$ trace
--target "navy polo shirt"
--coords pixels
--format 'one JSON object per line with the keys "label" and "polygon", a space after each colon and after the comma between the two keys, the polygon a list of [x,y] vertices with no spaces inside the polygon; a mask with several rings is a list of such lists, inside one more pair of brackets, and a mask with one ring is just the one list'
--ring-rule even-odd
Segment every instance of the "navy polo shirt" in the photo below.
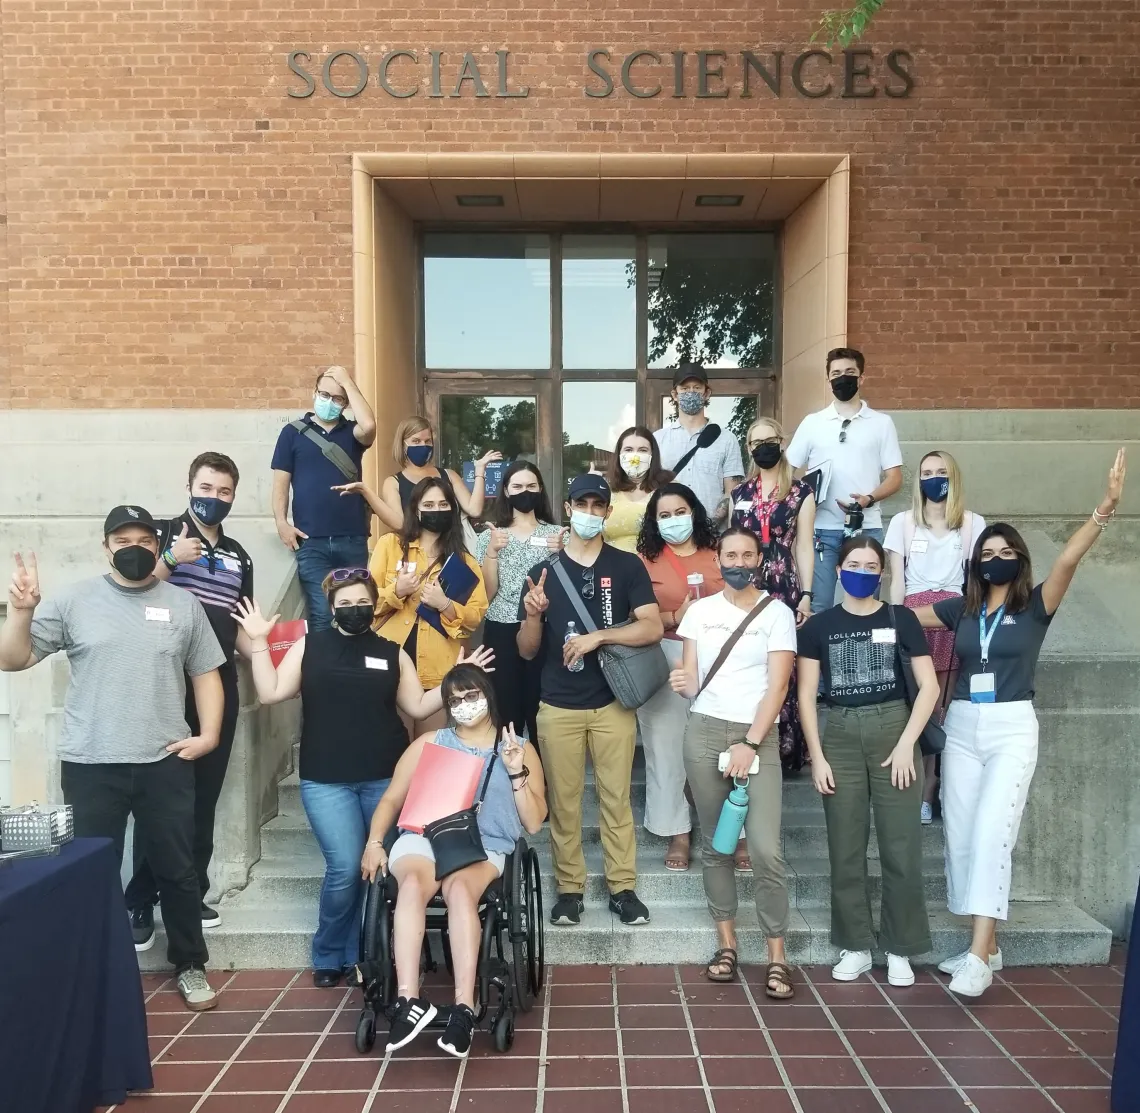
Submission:
{"label": "navy polo shirt", "polygon": [[[369,532],[368,508],[364,498],[357,494],[343,495],[330,489],[349,481],[307,436],[288,423],[281,431],[273,454],[271,468],[290,473],[292,488],[292,521],[296,528],[312,538],[349,536],[366,537]],[[366,447],[357,440],[354,434],[356,423],[343,419],[328,433],[314,422],[311,411],[301,419],[320,436],[336,443],[360,468]]]}

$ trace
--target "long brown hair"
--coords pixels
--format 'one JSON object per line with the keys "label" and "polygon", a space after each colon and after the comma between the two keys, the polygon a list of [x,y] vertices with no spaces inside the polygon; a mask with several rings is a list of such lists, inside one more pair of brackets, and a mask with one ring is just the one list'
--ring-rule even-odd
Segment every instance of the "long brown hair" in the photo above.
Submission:
{"label": "long brown hair", "polygon": [[[651,492],[662,486],[672,478],[672,473],[662,469],[659,446],[652,432],[646,426],[636,425],[624,430],[618,438],[610,461],[606,478],[612,491],[621,491],[626,492],[641,488]],[[628,436],[637,436],[647,440],[650,445],[650,464],[649,469],[639,482],[633,482],[620,467],[620,455],[623,442]]]}
{"label": "long brown hair", "polygon": [[462,514],[451,484],[445,479],[437,477],[428,477],[415,484],[404,512],[404,522],[399,534],[404,562],[407,561],[411,543],[418,540],[422,531],[419,515],[419,504],[429,489],[438,488],[451,504],[453,515],[452,525],[447,533],[439,535],[440,551],[435,563],[442,566],[450,555],[457,554],[463,556],[466,551],[462,522]]}
{"label": "long brown hair", "polygon": [[1012,583],[1005,604],[1007,613],[1014,614],[1022,612],[1028,608],[1033,588],[1033,575],[1028,547],[1019,532],[1012,526],[1006,523],[994,523],[984,529],[975,543],[968,567],[965,597],[965,614],[979,616],[988,591],[988,584],[981,577],[981,554],[983,546],[990,538],[1001,537],[1019,557],[1021,564],[1018,574]]}
{"label": "long brown hair", "polygon": [[508,528],[513,522],[513,509],[510,503],[507,488],[510,481],[516,474],[525,471],[534,475],[538,483],[540,498],[539,503],[534,512],[537,522],[550,523],[554,521],[549,498],[541,472],[536,463],[520,459],[512,462],[502,476],[498,492],[489,509],[485,511],[483,517],[490,525],[500,528]]}

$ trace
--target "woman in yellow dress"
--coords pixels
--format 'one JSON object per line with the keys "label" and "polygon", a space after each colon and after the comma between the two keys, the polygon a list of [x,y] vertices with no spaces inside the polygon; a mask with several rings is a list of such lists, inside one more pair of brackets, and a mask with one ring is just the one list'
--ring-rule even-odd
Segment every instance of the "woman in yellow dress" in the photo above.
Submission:
{"label": "woman in yellow dress", "polygon": [[637,542],[648,501],[652,494],[671,479],[671,473],[662,469],[658,445],[650,430],[642,425],[628,428],[619,436],[611,459],[606,477],[612,493],[612,511],[605,524],[603,535],[608,544],[629,552],[636,552]]}

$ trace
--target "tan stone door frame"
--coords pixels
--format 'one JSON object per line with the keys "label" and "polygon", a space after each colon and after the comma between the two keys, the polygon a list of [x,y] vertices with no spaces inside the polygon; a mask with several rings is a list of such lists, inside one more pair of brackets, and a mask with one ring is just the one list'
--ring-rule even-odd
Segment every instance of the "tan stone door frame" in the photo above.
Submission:
{"label": "tan stone door frame", "polygon": [[[400,420],[417,409],[417,276],[416,223],[607,223],[667,228],[671,224],[780,224],[781,348],[776,408],[786,428],[793,428],[804,414],[827,402],[823,360],[827,349],[847,342],[847,266],[849,211],[849,157],[841,154],[726,154],[394,153],[374,152],[353,156],[354,337],[356,377],[377,412],[379,451],[368,456],[369,481],[376,483],[390,471],[387,447]],[[502,200],[492,208],[461,206],[460,197],[491,194]],[[709,195],[732,196],[733,207],[705,207],[697,199]]]}

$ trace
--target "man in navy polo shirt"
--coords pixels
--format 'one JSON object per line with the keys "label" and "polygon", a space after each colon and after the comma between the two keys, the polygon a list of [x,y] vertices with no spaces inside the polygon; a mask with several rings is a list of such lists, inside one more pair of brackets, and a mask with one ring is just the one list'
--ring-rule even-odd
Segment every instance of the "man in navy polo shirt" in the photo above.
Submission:
{"label": "man in navy polo shirt", "polygon": [[[235,653],[250,657],[250,641],[233,617],[239,599],[253,599],[253,562],[242,545],[223,531],[222,522],[232,509],[239,477],[238,468],[230,457],[213,451],[196,456],[189,469],[189,508],[182,514],[160,524],[159,557],[154,576],[190,592],[199,600],[226,659],[219,669],[224,701],[219,745],[194,762],[195,792],[193,858],[201,893],[201,914],[203,929],[217,928],[222,922],[218,911],[204,903],[210,887],[208,868],[212,857],[215,816],[234,740],[240,705]],[[159,900],[158,887],[141,839],[134,842],[134,873],[125,893],[136,951],[146,951],[154,944],[154,906]],[[185,713],[192,732],[198,733],[199,717],[192,686],[188,685]]]}
{"label": "man in navy polo shirt", "polygon": [[[369,509],[360,494],[340,494],[332,488],[360,479],[363,454],[375,439],[376,426],[373,412],[346,369],[335,365],[319,375],[315,384],[313,411],[286,425],[281,431],[272,459],[274,516],[281,541],[295,554],[299,578],[307,600],[310,631],[330,627],[332,618],[321,585],[327,574],[337,567],[366,567],[368,560]],[[287,519],[290,485],[292,489],[293,523]],[[356,419],[350,422],[341,416],[346,408],[351,408]]]}

